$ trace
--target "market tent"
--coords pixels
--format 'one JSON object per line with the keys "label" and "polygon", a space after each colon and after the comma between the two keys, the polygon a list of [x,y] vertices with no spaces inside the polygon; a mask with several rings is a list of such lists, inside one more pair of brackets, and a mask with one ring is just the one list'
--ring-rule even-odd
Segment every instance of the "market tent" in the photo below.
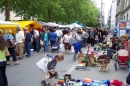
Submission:
{"label": "market tent", "polygon": [[49,22],[48,21],[47,26],[54,27],[59,27],[59,25],[55,23]]}
{"label": "market tent", "polygon": [[[20,27],[21,31],[24,27],[28,27],[29,29],[30,32],[32,27],[38,29],[42,29],[42,26],[37,23],[38,22],[32,21],[13,21],[11,22],[20,24]],[[0,28],[4,29],[3,30],[7,29],[11,29],[14,34],[16,34],[16,28],[19,26],[13,25],[1,25]]]}
{"label": "market tent", "polygon": [[6,21],[0,20],[0,25],[19,25],[21,24],[17,23]]}
{"label": "market tent", "polygon": [[39,21],[38,20],[38,24],[40,24],[42,26],[48,26],[47,23]]}

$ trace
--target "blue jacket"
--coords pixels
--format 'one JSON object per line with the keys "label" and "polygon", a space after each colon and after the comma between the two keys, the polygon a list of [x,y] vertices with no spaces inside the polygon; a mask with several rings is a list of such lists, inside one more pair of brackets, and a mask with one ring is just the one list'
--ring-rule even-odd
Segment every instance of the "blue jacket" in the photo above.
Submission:
{"label": "blue jacket", "polygon": [[74,44],[75,53],[79,53],[77,52],[81,50],[81,43],[80,42],[76,42],[78,43]]}
{"label": "blue jacket", "polygon": [[51,32],[53,33],[50,33],[50,40],[52,41],[56,41],[57,37],[57,34],[55,32]]}

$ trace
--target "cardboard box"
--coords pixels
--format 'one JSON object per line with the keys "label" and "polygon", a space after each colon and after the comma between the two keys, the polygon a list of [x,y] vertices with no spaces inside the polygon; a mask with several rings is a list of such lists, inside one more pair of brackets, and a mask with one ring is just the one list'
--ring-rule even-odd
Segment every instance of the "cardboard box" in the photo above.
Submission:
{"label": "cardboard box", "polygon": [[[95,60],[94,60],[94,54],[88,54],[89,55],[90,61],[88,60],[88,66],[92,66],[93,64],[95,64]],[[86,54],[78,54],[78,56],[79,58],[78,58],[78,63],[81,63],[83,59],[86,58]],[[91,62],[90,62],[91,61]]]}

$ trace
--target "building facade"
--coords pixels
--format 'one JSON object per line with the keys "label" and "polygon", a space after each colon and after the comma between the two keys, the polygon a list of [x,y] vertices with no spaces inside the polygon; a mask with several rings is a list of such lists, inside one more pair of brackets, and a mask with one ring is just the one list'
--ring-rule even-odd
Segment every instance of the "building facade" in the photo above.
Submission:
{"label": "building facade", "polygon": [[115,1],[113,0],[111,6],[111,7],[108,14],[108,20],[107,18],[109,29],[113,30],[115,27],[116,20],[115,16],[116,14],[116,7],[117,1]]}
{"label": "building facade", "polygon": [[130,0],[124,0],[124,7],[123,16],[123,20],[130,20]]}
{"label": "building facade", "polygon": [[[16,17],[15,13],[14,12],[10,12],[10,20],[21,20],[21,17]],[[5,13],[0,13],[0,20],[5,20]]]}

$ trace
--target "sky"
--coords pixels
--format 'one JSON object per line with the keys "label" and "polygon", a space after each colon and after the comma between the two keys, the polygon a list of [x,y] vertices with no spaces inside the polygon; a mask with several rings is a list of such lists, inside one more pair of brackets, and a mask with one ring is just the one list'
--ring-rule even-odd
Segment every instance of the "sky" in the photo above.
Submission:
{"label": "sky", "polygon": [[[112,3],[112,0],[103,0],[104,6],[103,5],[104,10],[103,8],[104,11],[105,23],[107,23],[108,14]],[[101,0],[93,0],[97,5],[97,7],[101,8]]]}

